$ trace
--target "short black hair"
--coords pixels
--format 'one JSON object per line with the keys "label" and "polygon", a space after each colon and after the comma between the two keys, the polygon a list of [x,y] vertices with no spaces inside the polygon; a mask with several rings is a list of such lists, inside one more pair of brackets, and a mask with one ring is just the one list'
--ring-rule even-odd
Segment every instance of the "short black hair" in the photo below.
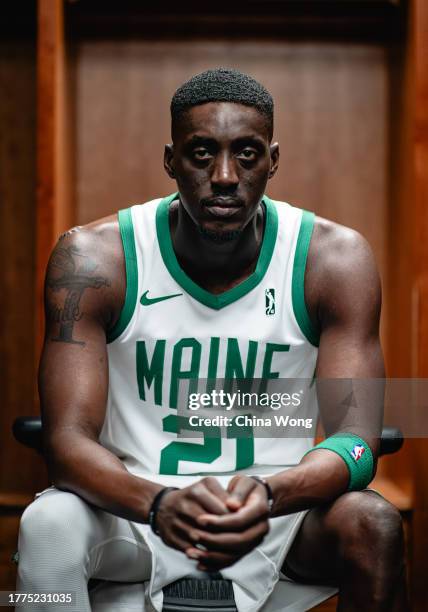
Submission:
{"label": "short black hair", "polygon": [[171,116],[173,125],[187,110],[195,106],[211,102],[231,102],[253,107],[259,111],[266,119],[270,138],[273,134],[273,119],[274,103],[271,95],[266,88],[253,78],[237,70],[224,68],[219,68],[206,71],[194,76],[177,89],[171,101]]}

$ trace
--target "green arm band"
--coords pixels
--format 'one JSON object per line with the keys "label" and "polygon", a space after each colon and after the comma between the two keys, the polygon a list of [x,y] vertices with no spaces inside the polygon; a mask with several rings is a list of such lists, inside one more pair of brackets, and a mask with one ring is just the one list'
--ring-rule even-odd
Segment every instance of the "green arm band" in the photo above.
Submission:
{"label": "green arm band", "polygon": [[359,490],[366,488],[373,478],[374,461],[371,449],[363,439],[356,435],[351,433],[337,433],[321,442],[308,451],[305,455],[315,450],[324,448],[333,451],[343,459],[348,468],[350,476],[348,488],[348,491]]}

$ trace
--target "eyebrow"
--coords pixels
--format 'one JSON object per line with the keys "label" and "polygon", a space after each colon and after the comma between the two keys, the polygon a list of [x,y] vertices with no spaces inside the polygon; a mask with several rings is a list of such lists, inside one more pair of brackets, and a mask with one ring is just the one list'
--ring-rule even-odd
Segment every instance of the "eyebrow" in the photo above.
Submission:
{"label": "eyebrow", "polygon": [[265,144],[264,140],[259,137],[255,135],[248,135],[240,137],[233,141],[233,146],[240,147],[247,145],[253,146],[262,152],[265,148]]}
{"label": "eyebrow", "polygon": [[205,144],[209,145],[216,144],[216,140],[212,138],[204,136],[198,135],[193,135],[185,144],[186,147],[197,145]]}
{"label": "eyebrow", "polygon": [[[232,147],[238,147],[247,145],[251,145],[261,150],[265,148],[265,143],[260,137],[253,134],[241,136],[232,141]],[[191,137],[185,144],[186,147],[190,147],[200,145],[214,146],[218,144],[217,140],[213,138],[196,134]]]}

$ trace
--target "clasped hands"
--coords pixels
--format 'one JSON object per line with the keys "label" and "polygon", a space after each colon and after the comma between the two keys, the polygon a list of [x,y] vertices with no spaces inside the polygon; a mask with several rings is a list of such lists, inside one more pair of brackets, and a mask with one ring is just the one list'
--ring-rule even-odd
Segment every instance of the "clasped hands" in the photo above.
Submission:
{"label": "clasped hands", "polygon": [[185,553],[188,557],[197,561],[197,569],[204,571],[215,572],[233,564],[260,544],[269,530],[268,516],[269,512],[266,490],[262,484],[247,476],[236,476],[230,481],[226,491],[215,477],[209,476],[185,488],[169,492],[162,500],[159,507],[156,521],[160,537],[168,545]]}

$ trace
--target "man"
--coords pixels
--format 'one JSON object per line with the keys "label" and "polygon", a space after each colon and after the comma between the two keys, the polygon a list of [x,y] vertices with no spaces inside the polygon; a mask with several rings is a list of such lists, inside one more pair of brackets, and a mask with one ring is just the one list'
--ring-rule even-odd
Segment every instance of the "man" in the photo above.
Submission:
{"label": "man", "polygon": [[275,439],[203,437],[193,442],[176,436],[185,428],[178,414],[180,383],[189,379],[276,378],[363,379],[385,377],[379,340],[380,288],[374,259],[365,240],[355,232],[264,196],[267,182],[277,172],[279,145],[273,142],[273,103],[270,94],[254,79],[233,70],[218,69],[199,74],[177,90],[172,101],[172,144],[165,147],[165,169],[178,186],[178,194],[135,207],[64,234],[53,251],[46,278],[46,337],[40,371],[40,388],[46,449],[53,487],[42,493],[23,515],[20,536],[19,589],[77,591],[79,611],[90,610],[86,584],[90,576],[125,581],[152,579],[150,595],[155,606],[159,606],[158,587],[195,569],[220,572],[234,581],[239,609],[260,610],[274,586],[280,569],[295,581],[339,587],[339,610],[406,610],[402,531],[398,512],[375,492],[364,490],[374,474],[379,441],[374,433],[364,436],[364,424],[375,410],[375,396],[349,402],[346,412],[328,411],[328,401],[319,403],[328,440],[311,452],[312,441],[305,439]]}

